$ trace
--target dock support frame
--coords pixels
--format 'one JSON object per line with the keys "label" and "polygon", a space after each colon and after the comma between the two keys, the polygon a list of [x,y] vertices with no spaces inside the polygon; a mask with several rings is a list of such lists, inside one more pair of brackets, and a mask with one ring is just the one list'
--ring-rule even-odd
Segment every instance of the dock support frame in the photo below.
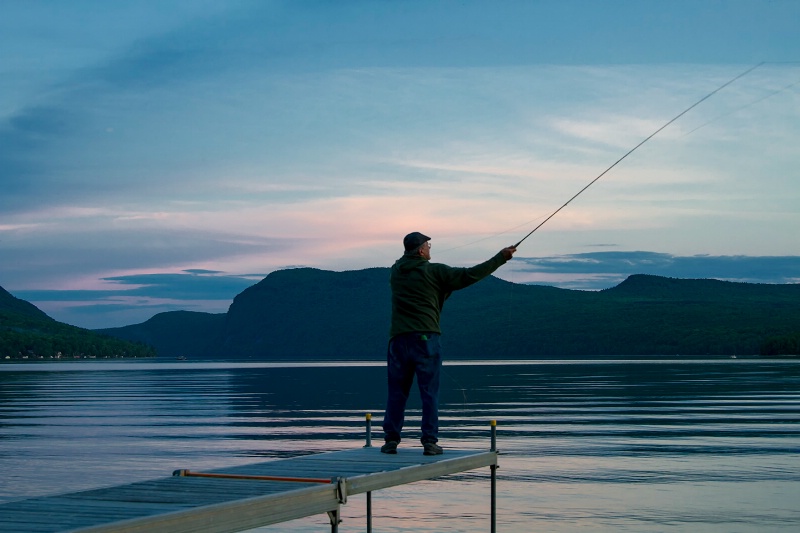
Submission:
{"label": "dock support frame", "polygon": [[331,525],[331,533],[338,533],[338,525],[342,522],[341,517],[341,507],[337,506],[335,510],[327,512]]}
{"label": "dock support frame", "polygon": [[[366,533],[372,533],[372,492],[368,491],[366,494]],[[364,448],[368,448],[372,447],[372,427],[371,423],[372,417],[371,413],[366,413],[366,442]]]}
{"label": "dock support frame", "polygon": [[[490,515],[490,529],[491,533],[496,533],[497,512],[496,508],[497,490],[497,472],[498,466],[496,462],[490,466],[491,478]],[[372,533],[372,491],[366,491],[366,533]],[[366,413],[366,441],[364,448],[372,447],[372,437],[371,432],[372,428],[371,421],[372,417],[371,413]],[[496,420],[491,420],[490,425],[491,434],[490,451],[497,454],[496,428],[497,424]],[[330,522],[333,524],[333,517]],[[331,511],[327,514],[331,515]]]}

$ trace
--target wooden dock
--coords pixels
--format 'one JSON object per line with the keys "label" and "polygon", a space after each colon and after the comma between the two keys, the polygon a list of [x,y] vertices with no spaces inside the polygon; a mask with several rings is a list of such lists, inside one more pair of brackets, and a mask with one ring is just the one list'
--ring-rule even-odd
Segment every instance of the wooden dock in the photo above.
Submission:
{"label": "wooden dock", "polygon": [[492,477],[491,497],[492,531],[495,523],[495,470],[497,466],[497,451],[463,451],[447,449],[444,455],[425,457],[419,447],[398,449],[398,455],[382,454],[376,446],[296,457],[210,471],[211,476],[184,470],[167,477],[119,486],[16,501],[0,505],[0,531],[42,533],[70,531],[83,533],[236,532],[328,512],[333,532],[338,530],[340,508],[350,496],[367,493],[367,531],[371,531],[371,491],[490,466]]}

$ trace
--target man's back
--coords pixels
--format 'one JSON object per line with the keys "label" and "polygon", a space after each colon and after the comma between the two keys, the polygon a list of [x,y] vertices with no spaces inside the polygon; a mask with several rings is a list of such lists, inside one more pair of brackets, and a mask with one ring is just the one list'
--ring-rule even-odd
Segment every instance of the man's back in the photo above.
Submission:
{"label": "man's back", "polygon": [[507,261],[501,252],[483,263],[469,268],[452,267],[438,263],[432,263],[421,255],[405,254],[395,262],[391,270],[390,281],[392,292],[392,319],[390,337],[407,332],[424,332],[441,333],[440,324],[440,316],[445,301],[453,291],[465,288],[488,276]]}

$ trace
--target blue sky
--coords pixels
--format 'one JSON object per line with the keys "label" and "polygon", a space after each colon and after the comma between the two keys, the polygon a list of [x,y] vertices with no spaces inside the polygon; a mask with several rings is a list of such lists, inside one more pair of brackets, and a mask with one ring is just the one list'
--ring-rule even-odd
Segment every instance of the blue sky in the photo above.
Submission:
{"label": "blue sky", "polygon": [[800,73],[800,3],[791,0],[759,1],[304,2],[100,1],[42,2],[3,2],[0,33],[0,285],[61,321],[93,329],[141,322],[167,309],[225,312],[234,295],[276,269],[298,266],[343,270],[389,265],[400,255],[402,235],[417,229],[433,237],[433,259],[461,267],[476,263],[519,239],[634,146],[693,103],[754,65],[765,63],[693,109],[637,150],[524,242],[513,262],[497,272],[504,279],[580,289],[606,288],[634,273],[792,284],[800,280]]}

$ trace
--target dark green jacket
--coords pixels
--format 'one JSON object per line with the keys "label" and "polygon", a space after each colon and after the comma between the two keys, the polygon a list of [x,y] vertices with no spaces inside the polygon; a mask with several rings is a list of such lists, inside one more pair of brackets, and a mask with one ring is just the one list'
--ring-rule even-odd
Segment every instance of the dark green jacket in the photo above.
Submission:
{"label": "dark green jacket", "polygon": [[390,281],[392,292],[392,317],[390,337],[409,332],[441,333],[440,326],[440,315],[445,301],[453,291],[465,288],[488,276],[507,262],[501,252],[488,260],[471,268],[459,268],[431,262],[418,255],[406,254],[396,261],[391,270]]}

